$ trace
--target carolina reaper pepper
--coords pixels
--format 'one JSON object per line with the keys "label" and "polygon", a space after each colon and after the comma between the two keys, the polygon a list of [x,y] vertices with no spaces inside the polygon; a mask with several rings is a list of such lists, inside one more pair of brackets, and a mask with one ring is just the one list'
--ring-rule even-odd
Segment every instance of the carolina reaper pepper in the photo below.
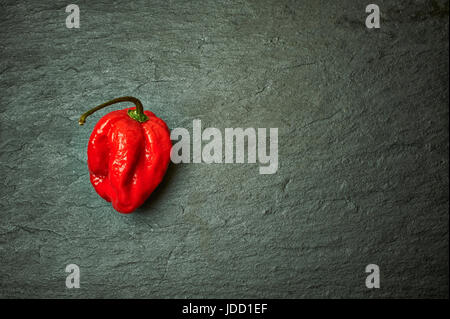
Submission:
{"label": "carolina reaper pepper", "polygon": [[136,107],[113,111],[102,117],[95,126],[89,140],[87,152],[88,158],[88,165],[91,183],[98,194],[107,201],[112,203],[113,208],[121,213],[129,214],[142,205],[162,180],[168,166],[170,158],[171,143],[169,130],[165,122],[148,110],[144,111],[141,102],[133,97],[127,96],[114,99],[98,106],[83,114],[78,121],[80,125],[84,125],[86,117],[107,106],[120,102],[133,102]]}

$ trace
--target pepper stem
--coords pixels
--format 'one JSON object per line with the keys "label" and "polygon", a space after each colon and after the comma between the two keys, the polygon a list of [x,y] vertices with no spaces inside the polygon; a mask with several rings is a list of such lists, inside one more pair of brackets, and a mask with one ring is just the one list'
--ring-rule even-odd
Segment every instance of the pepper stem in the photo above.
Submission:
{"label": "pepper stem", "polygon": [[79,118],[79,125],[83,125],[85,122],[87,117],[99,110],[110,105],[121,102],[131,102],[135,104],[136,108],[132,110],[128,110],[128,115],[132,118],[142,123],[148,120],[148,117],[144,113],[142,104],[139,99],[129,96],[121,97],[109,101],[97,106],[86,112]]}

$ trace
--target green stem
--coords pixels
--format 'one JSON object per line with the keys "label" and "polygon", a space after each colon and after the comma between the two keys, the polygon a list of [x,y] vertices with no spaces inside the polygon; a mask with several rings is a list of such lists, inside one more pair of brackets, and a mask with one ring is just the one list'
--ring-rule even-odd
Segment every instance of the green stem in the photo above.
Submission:
{"label": "green stem", "polygon": [[139,99],[129,96],[121,97],[109,101],[97,106],[86,112],[80,117],[79,121],[79,125],[84,125],[86,118],[95,112],[103,108],[116,103],[123,102],[131,102],[135,104],[136,108],[128,111],[128,115],[135,120],[140,122],[144,122],[148,120],[148,117],[144,113],[142,104]]}

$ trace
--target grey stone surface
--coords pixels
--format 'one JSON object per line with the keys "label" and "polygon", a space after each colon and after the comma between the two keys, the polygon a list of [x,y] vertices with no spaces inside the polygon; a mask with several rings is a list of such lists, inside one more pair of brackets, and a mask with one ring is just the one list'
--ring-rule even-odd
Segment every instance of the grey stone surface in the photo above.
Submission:
{"label": "grey stone surface", "polygon": [[[173,298],[198,297],[313,298],[448,297],[448,143],[448,1],[376,1],[382,12],[381,30],[365,29],[365,7],[370,1],[351,0],[343,1],[76,1],[81,10],[81,29],[66,29],[65,1],[17,1],[9,0],[0,2],[0,174],[0,298],[27,297],[88,298]],[[128,94],[140,98],[146,107],[164,119],[170,127],[192,127],[192,119],[201,119],[204,127],[279,127],[279,171],[273,175],[258,175],[258,164],[172,164],[162,185],[135,214],[120,215],[96,194],[89,181],[86,150],[91,129],[107,109],[89,118],[84,128],[76,123],[82,112],[107,100]],[[381,289],[370,290],[365,287],[365,265],[374,263],[381,267]],[[72,262],[81,268],[81,289],[65,289],[65,267]],[[124,103],[108,110],[129,107]]]}

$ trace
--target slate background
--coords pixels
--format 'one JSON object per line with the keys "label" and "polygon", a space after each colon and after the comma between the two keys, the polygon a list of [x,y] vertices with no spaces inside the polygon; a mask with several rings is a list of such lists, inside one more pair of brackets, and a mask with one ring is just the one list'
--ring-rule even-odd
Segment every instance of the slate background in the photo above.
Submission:
{"label": "slate background", "polygon": [[[448,86],[448,1],[376,1],[382,12],[381,30],[369,30],[364,26],[366,1],[353,0],[343,1],[77,1],[81,11],[81,29],[66,29],[66,1],[0,1],[0,6],[0,173],[0,297],[123,298],[313,298],[448,297],[448,161],[449,157]],[[192,119],[201,119],[203,127],[279,127],[279,171],[273,175],[258,175],[258,165],[247,164],[221,165],[193,164],[171,165],[163,183],[138,212],[125,216],[114,212],[110,205],[97,196],[90,184],[86,163],[86,145],[93,126],[106,110],[88,119],[84,128],[77,125],[79,114],[105,101],[122,95],[134,95],[170,126],[192,128]],[[381,289],[371,291],[365,287],[365,266],[373,262],[381,267]],[[81,267],[81,289],[65,289],[65,266],[73,262]],[[108,110],[127,107],[124,103]]]}

